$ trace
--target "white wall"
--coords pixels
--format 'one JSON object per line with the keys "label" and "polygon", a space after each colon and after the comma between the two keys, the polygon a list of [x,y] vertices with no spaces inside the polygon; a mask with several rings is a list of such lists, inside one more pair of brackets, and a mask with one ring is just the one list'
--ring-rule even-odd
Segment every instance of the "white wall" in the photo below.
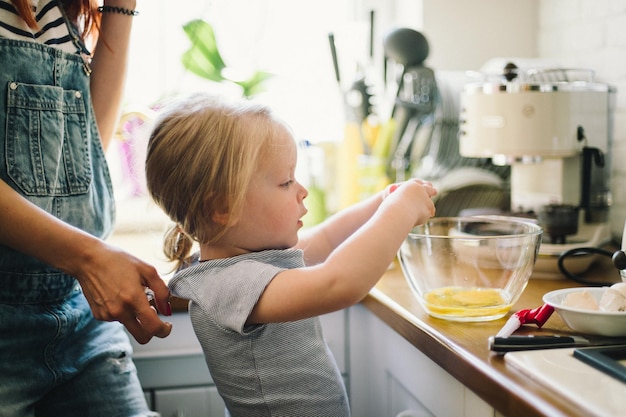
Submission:
{"label": "white wall", "polygon": [[423,0],[423,32],[429,41],[431,50],[428,60],[430,66],[439,70],[479,70],[486,61],[495,57],[535,57],[537,53],[536,35],[538,23],[537,0]]}
{"label": "white wall", "polygon": [[615,240],[620,241],[626,216],[626,153],[626,0],[597,1],[593,0],[539,0],[539,11],[538,50],[540,57],[556,57],[564,66],[593,68],[596,72],[597,80],[611,84],[617,88],[614,128],[614,143],[611,151],[612,163],[612,182],[611,186],[614,202],[611,212],[611,229]]}

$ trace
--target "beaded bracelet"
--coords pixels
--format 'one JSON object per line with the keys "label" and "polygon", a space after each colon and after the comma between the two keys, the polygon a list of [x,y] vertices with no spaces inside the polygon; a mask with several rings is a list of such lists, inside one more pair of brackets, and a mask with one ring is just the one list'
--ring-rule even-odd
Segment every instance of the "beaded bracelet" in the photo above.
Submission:
{"label": "beaded bracelet", "polygon": [[131,16],[138,16],[139,12],[138,11],[114,6],[100,6],[97,10],[101,13],[117,13],[126,15]]}

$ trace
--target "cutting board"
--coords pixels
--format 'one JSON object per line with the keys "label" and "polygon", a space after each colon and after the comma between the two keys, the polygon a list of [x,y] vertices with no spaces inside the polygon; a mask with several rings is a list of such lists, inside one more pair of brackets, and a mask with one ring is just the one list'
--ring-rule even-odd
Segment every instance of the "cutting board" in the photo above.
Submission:
{"label": "cutting board", "polygon": [[529,351],[511,352],[505,354],[505,361],[507,365],[515,368],[529,377],[537,381],[547,388],[555,392],[589,412],[589,416],[606,417],[626,417],[626,384],[590,366],[573,356],[574,348],[553,349]]}

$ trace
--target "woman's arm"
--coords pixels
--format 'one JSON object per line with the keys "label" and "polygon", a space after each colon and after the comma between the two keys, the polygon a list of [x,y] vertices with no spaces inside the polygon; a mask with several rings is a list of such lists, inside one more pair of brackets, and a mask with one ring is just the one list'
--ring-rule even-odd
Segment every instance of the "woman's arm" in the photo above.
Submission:
{"label": "woman's arm", "polygon": [[[130,33],[134,17],[124,14],[107,12],[102,14],[100,32],[91,65],[92,70],[90,87],[97,124],[101,135],[103,148],[106,150],[113,136],[119,117],[127,68]],[[130,10],[134,10],[136,6],[136,0],[105,0],[104,5],[124,8]]]}
{"label": "woman's arm", "polygon": [[139,343],[147,343],[153,336],[166,337],[171,332],[171,324],[162,322],[155,311],[149,306],[143,287],[149,287],[154,291],[159,311],[172,314],[168,303],[169,291],[166,285],[153,267],[126,253],[117,249],[86,233],[63,222],[26,200],[0,179],[0,244],[32,256],[77,278],[96,318],[102,320],[122,322]]}

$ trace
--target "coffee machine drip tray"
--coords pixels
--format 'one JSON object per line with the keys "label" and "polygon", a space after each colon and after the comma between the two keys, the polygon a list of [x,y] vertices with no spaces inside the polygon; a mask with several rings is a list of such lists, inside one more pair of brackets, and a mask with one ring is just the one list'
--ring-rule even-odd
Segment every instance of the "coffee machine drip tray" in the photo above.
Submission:
{"label": "coffee machine drip tray", "polygon": [[[588,223],[581,222],[575,235],[567,236],[564,243],[550,243],[550,237],[544,234],[543,240],[540,247],[538,257],[532,278],[543,279],[565,279],[565,277],[560,271],[557,264],[560,254],[571,249],[592,247],[597,248],[607,244],[611,239],[611,235],[608,223]],[[567,260],[567,267],[570,272],[577,275],[584,273],[595,260],[598,255],[591,253],[574,257]]]}

